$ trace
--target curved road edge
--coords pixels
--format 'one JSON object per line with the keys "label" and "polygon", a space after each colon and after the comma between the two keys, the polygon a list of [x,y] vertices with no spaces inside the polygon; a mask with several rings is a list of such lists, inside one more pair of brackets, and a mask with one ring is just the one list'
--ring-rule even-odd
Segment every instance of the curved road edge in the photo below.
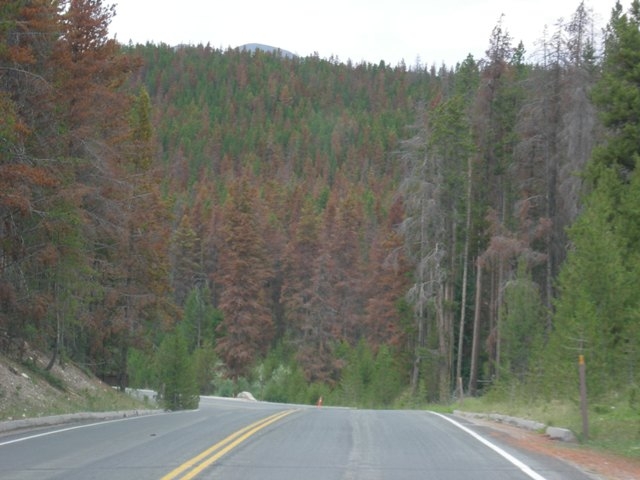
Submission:
{"label": "curved road edge", "polygon": [[162,413],[162,410],[155,409],[153,410],[132,410],[109,412],[86,412],[74,413],[40,417],[27,418],[0,422],[0,433],[4,433],[18,430],[42,427],[54,426],[74,422],[111,420]]}
{"label": "curved road edge", "polygon": [[429,412],[447,421],[471,436],[478,441],[486,446],[518,468],[518,469],[531,478],[535,480],[544,480],[546,478],[536,472],[530,467],[504,450],[477,433],[468,428],[451,418],[436,412]]}

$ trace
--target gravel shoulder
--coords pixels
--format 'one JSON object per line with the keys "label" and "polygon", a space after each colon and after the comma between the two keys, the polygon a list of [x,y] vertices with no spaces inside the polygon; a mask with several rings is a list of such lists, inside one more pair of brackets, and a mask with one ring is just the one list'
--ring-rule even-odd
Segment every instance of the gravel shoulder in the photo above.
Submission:
{"label": "gravel shoulder", "polygon": [[484,418],[469,416],[464,415],[465,419],[477,425],[489,427],[493,437],[520,449],[542,454],[553,456],[573,465],[599,480],[640,480],[640,461],[602,452],[574,443],[563,442],[550,439],[547,435],[512,425]]}

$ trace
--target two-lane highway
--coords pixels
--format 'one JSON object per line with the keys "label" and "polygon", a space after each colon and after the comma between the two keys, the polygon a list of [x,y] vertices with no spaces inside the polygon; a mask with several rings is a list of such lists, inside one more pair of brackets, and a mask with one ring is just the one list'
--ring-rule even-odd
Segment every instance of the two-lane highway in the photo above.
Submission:
{"label": "two-lane highway", "polygon": [[492,443],[465,426],[444,416],[424,411],[376,411],[322,408],[306,410],[288,417],[281,424],[221,459],[214,468],[207,471],[201,478],[233,480],[247,479],[364,480],[418,480],[430,479],[445,480],[575,480],[589,478],[563,462],[548,458],[535,458]]}
{"label": "two-lane highway", "polygon": [[373,411],[331,408],[300,407],[265,403],[203,398],[199,411],[167,413],[88,425],[78,425],[0,436],[0,479],[190,479],[333,480],[422,479],[453,480],[457,479],[492,480],[584,480],[590,478],[566,464],[546,457],[535,457],[489,441],[475,430],[447,417],[424,411]]}

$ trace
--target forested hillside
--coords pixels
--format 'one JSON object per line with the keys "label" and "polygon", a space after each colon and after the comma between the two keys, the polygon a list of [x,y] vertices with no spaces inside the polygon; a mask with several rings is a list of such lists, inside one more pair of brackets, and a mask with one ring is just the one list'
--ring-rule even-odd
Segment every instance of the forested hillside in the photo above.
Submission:
{"label": "forested hillside", "polygon": [[[341,63],[337,60],[203,46],[119,45],[107,36],[114,10],[95,0],[10,2],[2,3],[0,32],[0,324],[3,351],[19,356],[24,341],[87,366],[100,376],[137,385],[168,388],[167,363],[174,362],[201,393],[231,394],[243,389],[270,400],[314,402],[320,394],[336,402],[369,406],[392,405],[399,396],[446,403],[462,389],[473,395],[506,385],[527,395],[572,395],[578,353],[587,356],[594,396],[635,383],[638,348],[639,183],[635,167],[640,148],[640,4],[635,0],[628,11],[618,4],[603,35],[596,34],[588,7],[579,3],[573,16],[542,36],[538,52],[526,52],[500,24],[488,30],[486,57],[438,67]],[[194,392],[188,381],[179,388]]]}

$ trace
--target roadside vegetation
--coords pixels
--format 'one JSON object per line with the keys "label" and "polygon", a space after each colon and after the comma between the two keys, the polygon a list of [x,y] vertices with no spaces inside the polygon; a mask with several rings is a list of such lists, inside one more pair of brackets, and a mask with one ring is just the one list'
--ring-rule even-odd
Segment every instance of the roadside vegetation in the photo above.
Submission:
{"label": "roadside vegetation", "polygon": [[640,408],[637,397],[638,393],[637,388],[630,388],[622,393],[618,392],[600,397],[598,401],[590,404],[588,409],[589,427],[589,437],[586,441],[582,434],[582,420],[579,395],[562,400],[557,399],[545,401],[537,397],[524,398],[518,395],[511,395],[507,392],[494,392],[480,398],[469,398],[452,404],[449,411],[457,410],[480,413],[494,413],[532,420],[551,426],[567,428],[573,432],[581,445],[631,458],[640,459]]}

